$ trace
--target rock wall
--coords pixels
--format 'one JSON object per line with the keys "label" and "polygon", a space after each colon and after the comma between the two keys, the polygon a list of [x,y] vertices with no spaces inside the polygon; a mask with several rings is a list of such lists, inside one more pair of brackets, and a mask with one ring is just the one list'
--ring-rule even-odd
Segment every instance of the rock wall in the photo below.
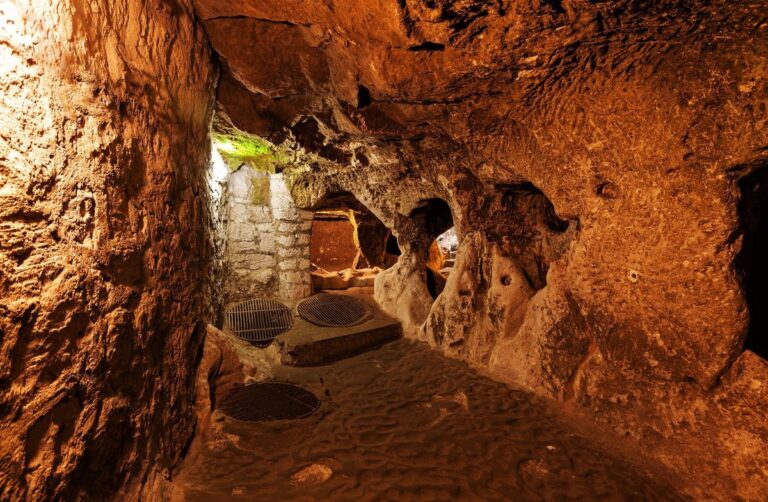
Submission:
{"label": "rock wall", "polygon": [[229,175],[227,183],[227,246],[226,259],[227,277],[225,281],[226,303],[242,301],[256,297],[275,298],[290,302],[297,301],[311,294],[310,258],[310,234],[313,212],[297,209],[281,174],[261,173],[245,164]]}
{"label": "rock wall", "polygon": [[0,3],[0,358],[0,500],[106,500],[117,491],[126,500],[158,500],[193,431],[194,368],[200,352],[205,320],[212,318],[211,260],[215,250],[209,231],[213,225],[208,192],[209,128],[216,75],[205,40],[186,1],[149,2],[133,0],[13,0]]}
{"label": "rock wall", "polygon": [[[312,207],[324,193],[351,192],[394,232],[403,251],[397,264],[376,278],[376,298],[412,334],[505,380],[573,405],[636,440],[639,447],[685,475],[694,496],[759,500],[768,488],[768,424],[764,418],[768,362],[743,348],[750,321],[742,270],[734,266],[746,228],[756,227],[739,220],[740,181],[768,166],[765,111],[768,107],[768,25],[764,20],[767,2],[602,1],[470,0],[464,2],[415,0],[358,2],[354,0],[258,2],[195,0],[196,9],[215,49],[228,64],[217,97],[238,128],[279,141],[288,134],[321,159],[310,170],[286,174],[300,207]],[[433,197],[449,203],[461,242],[457,262],[443,294],[433,303],[424,285],[424,230],[411,215],[422,201]]]}

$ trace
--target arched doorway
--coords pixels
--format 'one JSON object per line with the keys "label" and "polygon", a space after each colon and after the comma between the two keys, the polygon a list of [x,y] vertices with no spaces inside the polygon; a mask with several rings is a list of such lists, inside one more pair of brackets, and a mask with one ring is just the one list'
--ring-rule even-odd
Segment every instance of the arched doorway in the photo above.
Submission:
{"label": "arched doorway", "polygon": [[391,232],[376,216],[349,193],[342,193],[327,197],[316,209],[312,224],[310,240],[310,256],[313,292],[352,289],[365,293],[372,293],[374,280],[377,274],[395,264],[400,253],[396,239]]}
{"label": "arched doorway", "polygon": [[424,235],[423,241],[425,262],[425,277],[427,289],[434,300],[444,289],[448,276],[455,261],[456,252],[458,248],[458,238],[454,226],[452,212],[446,201],[438,198],[422,200],[417,207],[411,212],[411,217],[419,228],[423,229]]}

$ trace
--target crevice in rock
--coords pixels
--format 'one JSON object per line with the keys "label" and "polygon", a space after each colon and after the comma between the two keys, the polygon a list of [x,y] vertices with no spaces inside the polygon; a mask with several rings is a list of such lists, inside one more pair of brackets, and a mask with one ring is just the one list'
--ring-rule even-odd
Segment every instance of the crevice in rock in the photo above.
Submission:
{"label": "crevice in rock", "polygon": [[736,269],[740,277],[746,298],[750,317],[748,330],[743,349],[752,351],[768,360],[768,259],[768,187],[768,165],[763,165],[741,179],[738,184],[741,195],[738,206],[742,239],[742,248],[735,260]]}
{"label": "crevice in rock", "polygon": [[409,46],[407,50],[412,52],[416,52],[423,51],[430,52],[443,51],[445,48],[445,44],[428,41],[426,41],[417,45]]}
{"label": "crevice in rock", "polygon": [[233,15],[231,16],[218,16],[204,19],[205,22],[211,22],[225,20],[248,20],[256,22],[261,22],[265,23],[296,27],[311,27],[311,23],[297,23],[289,21],[260,18],[244,15]]}
{"label": "crevice in rock", "polygon": [[387,240],[386,247],[386,253],[395,256],[401,256],[401,251],[396,237],[391,233]]}
{"label": "crevice in rock", "polygon": [[398,5],[401,11],[400,17],[404,27],[407,36],[411,36],[414,29],[414,22],[411,15],[410,10],[408,6],[407,0],[397,0]]}
{"label": "crevice in rock", "polygon": [[563,1],[561,0],[543,0],[543,4],[550,6],[557,14],[564,14],[566,11],[564,7],[563,6]]}
{"label": "crevice in rock", "polygon": [[373,101],[370,92],[368,88],[364,86],[359,84],[358,87],[357,104],[357,108],[362,109],[372,104]]}

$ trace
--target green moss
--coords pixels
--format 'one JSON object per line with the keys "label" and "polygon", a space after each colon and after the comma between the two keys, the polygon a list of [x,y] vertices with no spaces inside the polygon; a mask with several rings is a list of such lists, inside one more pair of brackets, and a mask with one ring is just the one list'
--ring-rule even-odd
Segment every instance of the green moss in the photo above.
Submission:
{"label": "green moss", "polygon": [[231,172],[237,169],[244,163],[249,165],[257,171],[268,173],[274,173],[281,164],[290,161],[287,152],[283,152],[281,148],[275,147],[268,142],[256,136],[244,134],[228,134],[212,133],[213,146],[219,151]]}

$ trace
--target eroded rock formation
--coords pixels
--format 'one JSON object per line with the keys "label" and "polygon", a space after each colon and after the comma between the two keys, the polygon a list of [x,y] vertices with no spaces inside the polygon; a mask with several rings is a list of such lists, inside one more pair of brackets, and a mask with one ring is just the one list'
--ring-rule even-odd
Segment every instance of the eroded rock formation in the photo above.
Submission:
{"label": "eroded rock formation", "polygon": [[0,2],[0,370],[0,500],[105,500],[118,491],[132,499],[157,500],[193,432],[194,369],[217,290],[213,286],[211,226],[207,174],[210,153],[208,135],[216,74],[201,28],[194,24],[189,3],[85,0],[74,2],[37,0]]}
{"label": "eroded rock formation", "polygon": [[[638,441],[645,450],[700,483],[691,493],[733,493],[756,500],[768,486],[768,425],[755,409],[765,410],[766,360],[743,348],[751,320],[744,285],[754,271],[734,266],[746,226],[739,218],[740,180],[766,168],[766,130],[768,27],[765,2],[519,1],[368,1],[272,1],[258,2],[194,0],[199,17],[225,69],[217,96],[235,126],[278,142],[289,136],[318,157],[311,170],[286,171],[297,203],[311,210],[326,193],[351,192],[394,232],[403,253],[398,263],[376,279],[376,299],[413,334],[494,374],[546,396],[573,403]],[[442,295],[433,303],[425,287],[425,230],[411,215],[427,198],[447,201],[461,240],[456,266]],[[717,450],[719,466],[700,468],[697,464]]]}

